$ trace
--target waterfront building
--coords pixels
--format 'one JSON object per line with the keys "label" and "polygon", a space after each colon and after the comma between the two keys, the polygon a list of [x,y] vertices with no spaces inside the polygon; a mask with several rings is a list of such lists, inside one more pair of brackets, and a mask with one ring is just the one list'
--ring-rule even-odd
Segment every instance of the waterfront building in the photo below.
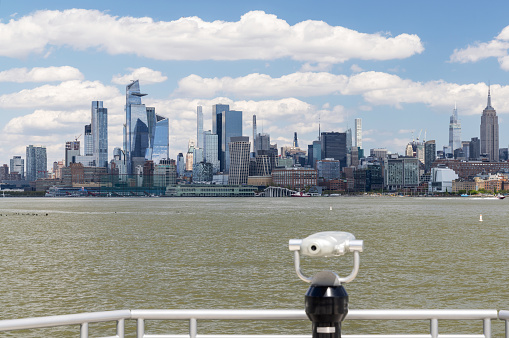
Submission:
{"label": "waterfront building", "polygon": [[447,192],[453,192],[452,185],[454,180],[458,179],[458,175],[452,169],[446,168],[435,168],[437,167],[431,169],[431,179],[429,183],[429,193],[434,193],[438,192],[442,193]]}
{"label": "waterfront building", "polygon": [[256,155],[254,162],[254,168],[253,172],[251,176],[270,176],[272,169],[271,160],[268,155],[263,155],[259,154],[261,155]]}
{"label": "waterfront building", "polygon": [[331,158],[325,158],[327,159],[320,160],[316,162],[316,167],[318,174],[318,178],[322,178],[326,181],[328,181],[340,178],[341,174],[340,166],[340,162]]}
{"label": "waterfront building", "polygon": [[80,141],[74,140],[76,141],[67,141],[65,147],[65,167],[69,166],[70,163],[76,163],[76,158],[80,156]]}
{"label": "waterfront building", "polygon": [[203,131],[203,115],[202,106],[197,106],[197,142],[196,147],[198,148],[202,148],[204,147],[204,143],[203,136],[204,138]]}
{"label": "waterfront building", "polygon": [[26,147],[26,177],[28,181],[35,181],[40,178],[46,178],[47,172],[47,159],[46,148],[42,146],[36,146],[30,145]]}
{"label": "waterfront building", "polygon": [[12,174],[16,173],[20,175],[20,179],[24,179],[25,177],[25,169],[24,171],[25,166],[24,159],[21,158],[21,156],[13,156],[13,157],[10,161],[10,173]]}
{"label": "waterfront building", "polygon": [[416,188],[419,184],[419,161],[417,158],[405,157],[398,157],[395,155],[387,157],[384,161],[384,185],[389,190],[397,190],[403,188]]}
{"label": "waterfront building", "polygon": [[483,111],[481,118],[480,134],[481,148],[480,150],[481,154],[487,154],[488,161],[495,162],[499,162],[499,130],[498,117],[495,110],[491,105],[491,101],[490,88],[488,94],[488,99],[486,108]]}
{"label": "waterfront building", "polygon": [[469,146],[469,160],[472,160],[477,161],[481,159],[480,152],[480,139],[477,137],[472,137]]}
{"label": "waterfront building", "polygon": [[228,184],[235,185],[243,185],[247,184],[249,173],[249,167],[250,159],[249,161],[250,146],[249,137],[243,136],[236,137],[230,137],[229,148],[229,158],[230,162],[229,167],[229,173]]}
{"label": "waterfront building", "polygon": [[355,121],[355,143],[354,145],[359,148],[362,148],[362,119],[360,118],[356,118]]}
{"label": "waterfront building", "polygon": [[458,175],[460,179],[466,180],[471,179],[475,176],[482,173],[489,174],[494,174],[500,172],[509,172],[509,162],[497,162],[475,161],[463,161],[451,159],[437,159],[433,165],[433,167],[446,167],[451,169],[455,171]]}
{"label": "waterfront building", "polygon": [[297,190],[305,189],[317,185],[317,170],[311,168],[295,167],[293,168],[275,168],[272,172],[272,179],[275,186],[283,187],[291,189],[299,189]]}
{"label": "waterfront building", "polygon": [[236,185],[238,186],[217,184],[195,184],[191,185],[171,185],[166,188],[166,196],[177,197],[254,197],[257,188],[252,186],[244,186]]}
{"label": "waterfront building", "polygon": [[[340,161],[341,168],[346,167],[347,165],[348,143],[348,133],[330,132],[321,132],[321,158],[332,158]],[[350,143],[351,145],[351,138]]]}
{"label": "waterfront building", "polygon": [[429,140],[424,143],[424,165],[425,171],[426,173],[430,172],[432,165],[436,158],[436,145],[435,140]]}
{"label": "waterfront building", "polygon": [[461,123],[458,117],[456,104],[453,110],[453,111],[453,112],[450,118],[449,131],[449,146],[452,150],[453,151],[459,148],[461,148]]}

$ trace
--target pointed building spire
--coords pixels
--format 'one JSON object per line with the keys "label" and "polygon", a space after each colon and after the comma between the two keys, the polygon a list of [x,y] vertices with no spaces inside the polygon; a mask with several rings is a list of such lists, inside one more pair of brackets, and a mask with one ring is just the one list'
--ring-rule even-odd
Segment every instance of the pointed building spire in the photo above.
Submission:
{"label": "pointed building spire", "polygon": [[491,105],[491,98],[490,87],[491,87],[489,83],[488,90],[488,94],[487,105],[486,110],[494,110],[494,109]]}

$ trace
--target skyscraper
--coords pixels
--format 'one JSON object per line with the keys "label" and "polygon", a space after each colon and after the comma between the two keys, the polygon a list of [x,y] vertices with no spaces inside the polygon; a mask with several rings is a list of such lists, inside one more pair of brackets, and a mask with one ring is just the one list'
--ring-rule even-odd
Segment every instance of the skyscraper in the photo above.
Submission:
{"label": "skyscraper", "polygon": [[222,148],[223,130],[222,132],[223,124],[224,112],[229,111],[229,105],[220,104],[212,105],[212,133],[218,135],[218,159],[220,162],[220,170],[224,170],[223,152]]}
{"label": "skyscraper", "polygon": [[199,148],[203,148],[204,144],[204,142],[203,137],[204,139],[203,130],[203,117],[202,106],[197,106],[197,142],[196,147]]}
{"label": "skyscraper", "polygon": [[491,101],[490,88],[488,92],[488,96],[487,107],[483,111],[481,118],[480,134],[481,144],[481,154],[486,154],[490,162],[499,162],[499,132],[498,117],[495,110],[491,105]]}
{"label": "skyscraper", "polygon": [[253,114],[253,140],[252,153],[254,154],[253,156],[257,155],[256,154],[257,148],[257,139],[256,141],[257,134],[257,130],[256,115]]}
{"label": "skyscraper", "polygon": [[230,169],[228,179],[228,184],[237,185],[247,184],[249,173],[249,162],[250,164],[249,154],[250,148],[249,137],[244,136],[236,137],[235,136],[230,138],[229,146],[230,162],[229,167]]}
{"label": "skyscraper", "polygon": [[432,165],[436,158],[436,145],[435,140],[429,140],[431,141],[426,141],[424,145],[424,159],[425,173],[430,172],[431,168]]}
{"label": "skyscraper", "polygon": [[95,161],[96,167],[108,167],[108,125],[107,108],[103,108],[103,101],[92,101],[91,122],[91,128],[93,143],[93,154]]}
{"label": "skyscraper", "polygon": [[220,171],[220,163],[218,159],[218,146],[217,148],[218,140],[218,134],[212,134],[210,130],[205,132],[204,131],[204,136],[203,157],[205,162],[212,164],[213,174],[214,174]]}
{"label": "skyscraper", "polygon": [[457,149],[462,147],[461,142],[461,123],[458,117],[456,104],[452,114],[450,118],[449,131],[449,147],[451,147],[452,152]]}
{"label": "skyscraper", "polygon": [[223,112],[222,127],[222,138],[221,143],[223,155],[222,156],[224,164],[223,171],[228,172],[229,171],[230,159],[229,148],[228,144],[229,144],[232,137],[242,136],[242,111],[236,111],[231,110]]}
{"label": "skyscraper", "polygon": [[355,146],[359,148],[362,148],[362,119],[360,118],[356,118],[355,121]]}
{"label": "skyscraper", "polygon": [[[348,133],[330,132],[321,132],[321,147],[322,159],[332,158],[340,161],[341,168],[347,167],[348,141]],[[313,150],[313,155],[315,152]]]}
{"label": "skyscraper", "polygon": [[293,146],[293,148],[297,148],[299,147],[298,142],[297,132],[294,132]]}
{"label": "skyscraper", "polygon": [[46,148],[42,146],[36,146],[30,145],[26,147],[26,177],[28,181],[34,181],[40,178],[45,178],[47,173],[47,159]]}
{"label": "skyscraper", "polygon": [[93,156],[93,139],[91,123],[87,125],[85,125],[84,130],[84,156]]}
{"label": "skyscraper", "polygon": [[139,81],[137,80],[126,86],[126,104],[125,108],[126,116],[126,122],[124,126],[124,148],[126,160],[127,174],[133,174],[136,167],[144,166],[145,161],[154,161],[154,164],[159,164],[158,161],[169,158],[169,123],[168,119],[157,115],[154,107],[147,107],[141,102],[141,98],[146,95],[140,92]]}

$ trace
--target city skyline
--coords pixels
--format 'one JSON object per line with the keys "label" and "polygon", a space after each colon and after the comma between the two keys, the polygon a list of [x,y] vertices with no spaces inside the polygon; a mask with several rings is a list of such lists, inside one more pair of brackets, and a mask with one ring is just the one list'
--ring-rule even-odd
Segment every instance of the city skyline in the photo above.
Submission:
{"label": "city skyline", "polygon": [[[137,78],[147,94],[143,102],[169,120],[170,157],[176,159],[178,153],[186,153],[189,139],[196,141],[196,106],[203,106],[204,130],[212,129],[212,105],[221,103],[244,113],[243,135],[252,133],[252,115],[257,115],[257,132],[269,134],[272,142],[280,147],[291,145],[296,131],[302,150],[318,138],[319,126],[326,132],[343,132],[348,128],[354,130],[354,119],[362,118],[362,140],[364,149],[383,147],[394,153],[403,153],[407,143],[426,131],[427,139],[436,141],[437,151],[448,145],[448,124],[451,111],[456,103],[461,122],[462,142],[480,136],[479,128],[490,81],[492,101],[500,123],[500,148],[508,147],[505,119],[509,111],[509,93],[507,51],[509,23],[503,14],[509,5],[498,1],[495,6],[458,6],[458,2],[415,4],[395,1],[392,6],[371,2],[366,5],[343,2],[321,1],[311,4],[301,1],[294,2],[291,10],[284,5],[260,1],[245,5],[227,1],[218,6],[199,1],[200,5],[165,3],[143,8],[128,5],[118,7],[94,1],[73,3],[76,9],[69,8],[66,2],[52,1],[41,6],[31,1],[21,4],[0,2],[0,39],[5,47],[0,53],[0,124],[3,136],[0,142],[0,164],[8,163],[13,156],[23,156],[29,144],[46,146],[49,165],[64,158],[66,141],[73,141],[90,119],[90,101],[103,101],[108,110],[108,159],[112,158],[113,148],[123,146],[122,126],[124,122],[125,86]],[[24,35],[28,25],[36,26],[39,33]],[[359,44],[358,50],[347,43],[351,37]],[[179,43],[180,34],[187,34],[187,44]],[[133,30],[126,44],[122,32]],[[153,32],[154,25],[160,25],[162,34]],[[490,21],[478,20],[489,15]]]}

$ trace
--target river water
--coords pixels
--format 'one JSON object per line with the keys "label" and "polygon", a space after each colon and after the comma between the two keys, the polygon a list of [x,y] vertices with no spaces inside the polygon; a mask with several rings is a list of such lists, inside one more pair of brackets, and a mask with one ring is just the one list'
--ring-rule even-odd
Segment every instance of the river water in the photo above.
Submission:
{"label": "river water", "polygon": [[[294,271],[293,255],[288,249],[288,239],[302,238],[319,231],[346,231],[365,241],[359,273],[354,281],[346,285],[352,309],[509,309],[508,218],[508,200],[464,198],[332,197],[308,198],[0,198],[0,281],[0,319],[6,319],[123,309],[301,309],[308,284],[299,280]],[[243,325],[242,330],[230,323],[199,323],[199,334],[216,334],[238,332],[253,334],[310,333],[310,322],[298,321],[280,323],[268,322]],[[347,322],[343,324],[343,334],[374,333],[428,333],[429,323],[385,322]],[[321,259],[302,257],[302,269],[308,276],[323,269],[335,270],[344,276],[351,272],[353,258],[345,256],[340,258]],[[1,337],[42,337],[76,337],[79,327],[41,331],[0,333]],[[186,333],[188,323],[156,323],[146,329],[151,333]],[[110,326],[91,327],[91,335],[115,335]],[[458,323],[440,324],[440,333],[458,333]],[[502,336],[503,323],[493,322],[493,336]],[[483,323],[479,322],[465,327],[481,333]],[[135,337],[133,325],[126,330],[131,337]]]}

